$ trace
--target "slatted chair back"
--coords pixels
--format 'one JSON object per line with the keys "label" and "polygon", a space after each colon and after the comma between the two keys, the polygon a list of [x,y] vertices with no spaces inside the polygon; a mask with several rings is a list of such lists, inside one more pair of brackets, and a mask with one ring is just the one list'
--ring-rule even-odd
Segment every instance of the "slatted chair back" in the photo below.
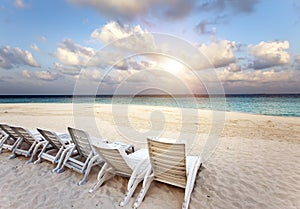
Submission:
{"label": "slatted chair back", "polygon": [[32,144],[35,142],[36,142],[36,140],[34,136],[32,135],[30,131],[22,127],[11,127],[14,131],[14,132],[19,134],[19,136],[23,137],[23,140],[27,143],[31,145]]}
{"label": "slatted chair back", "polygon": [[6,136],[6,135],[5,131],[1,129],[1,125],[0,127],[0,139],[5,136]]}
{"label": "slatted chair back", "polygon": [[185,188],[187,180],[186,167],[186,162],[185,143],[168,143],[153,139],[148,138],[147,140],[150,160],[151,164],[154,174],[154,179],[156,180],[183,188]]}
{"label": "slatted chair back", "polygon": [[68,130],[72,139],[72,140],[76,146],[76,148],[79,154],[84,157],[87,158],[92,151],[92,148],[89,141],[89,136],[85,131],[68,127]]}
{"label": "slatted chair back", "polygon": [[63,146],[59,139],[59,138],[56,133],[51,131],[38,128],[37,129],[38,131],[44,138],[46,140],[50,143],[52,147],[58,150]]}
{"label": "slatted chair back", "polygon": [[10,126],[6,124],[0,124],[0,128],[14,140],[16,141],[21,136],[13,130],[12,126]]}
{"label": "slatted chair back", "polygon": [[[103,146],[107,146],[108,147],[103,148],[105,147],[94,146],[94,147],[99,154],[110,166],[114,168],[116,172],[131,176],[132,170],[127,164],[122,156],[120,152],[123,151],[116,148],[109,148],[108,146],[104,144]],[[126,156],[125,152],[124,153]]]}

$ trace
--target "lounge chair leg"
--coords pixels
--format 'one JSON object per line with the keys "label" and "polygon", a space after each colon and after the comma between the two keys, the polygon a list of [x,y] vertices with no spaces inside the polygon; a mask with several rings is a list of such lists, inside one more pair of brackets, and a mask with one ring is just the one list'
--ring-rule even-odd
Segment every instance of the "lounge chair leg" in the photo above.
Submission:
{"label": "lounge chair leg", "polygon": [[63,153],[56,168],[52,170],[52,172],[61,173],[65,170],[64,169],[65,163],[66,163],[73,152],[75,148],[75,147],[72,146],[72,147],[67,148]]}
{"label": "lounge chair leg", "polygon": [[55,171],[53,172],[60,173],[64,172],[64,169],[65,171],[64,167],[58,169],[56,169],[58,170],[54,169]]}
{"label": "lounge chair leg", "polygon": [[10,155],[8,159],[10,160],[16,158],[16,154],[14,153],[11,155]]}
{"label": "lounge chair leg", "polygon": [[20,136],[14,144],[11,150],[12,150],[12,155],[10,155],[9,160],[16,158],[16,151],[20,145],[23,141],[23,138],[21,137]]}
{"label": "lounge chair leg", "polygon": [[109,172],[110,173],[105,173],[100,180],[98,180],[96,184],[89,190],[89,193],[91,193],[98,189],[104,182],[112,178],[113,176],[114,178],[114,174],[113,174]]}
{"label": "lounge chair leg", "polygon": [[122,200],[119,205],[122,207],[128,204],[129,201],[133,194],[133,193],[135,190],[137,186],[140,182],[141,181],[135,181],[132,186],[127,192],[125,195],[124,200],[123,198],[123,202]]}
{"label": "lounge chair leg", "polygon": [[95,161],[99,160],[99,156],[97,155],[93,157],[92,157],[88,164],[87,168],[84,174],[84,177],[79,181],[78,185],[82,185],[86,183],[87,179],[93,164],[94,164]]}
{"label": "lounge chair leg", "polygon": [[43,149],[38,156],[38,158],[35,162],[34,160],[34,164],[39,164],[40,163],[42,158],[42,154],[44,153],[44,147]]}
{"label": "lounge chair leg", "polygon": [[0,144],[0,155],[2,152],[3,144],[8,140],[9,136],[6,136],[2,138]]}
{"label": "lounge chair leg", "polygon": [[110,169],[108,164],[106,163],[105,163],[99,172],[98,175],[96,184],[89,190],[89,193],[91,193],[98,189],[104,182],[110,178],[112,178],[114,175],[113,174],[109,175],[109,171]]}
{"label": "lounge chair leg", "polygon": [[90,187],[89,193],[92,193],[100,187],[103,183],[104,182],[103,179],[101,180],[96,182],[96,183],[91,189]]}
{"label": "lounge chair leg", "polygon": [[11,149],[13,152],[17,147],[18,149],[19,145],[23,142],[23,138],[21,137],[19,137],[15,143],[13,145]]}
{"label": "lounge chair leg", "polygon": [[41,144],[45,142],[40,143],[34,142],[31,146],[28,152],[28,156],[32,155],[31,156],[30,159],[25,163],[28,164],[32,162],[33,162],[33,160],[35,156],[36,152],[37,152],[40,145]]}
{"label": "lounge chair leg", "polygon": [[28,161],[27,160],[25,164],[29,164],[33,162],[32,161],[30,158]]}
{"label": "lounge chair leg", "polygon": [[[39,155],[39,157],[41,153],[43,153],[46,148],[46,146],[50,143],[46,141],[43,141],[36,144],[35,142],[32,146],[32,148],[34,147],[32,154],[31,152],[31,156],[30,160],[27,161],[27,164],[31,163],[32,162],[33,162],[35,156],[40,146],[42,145],[44,146]],[[34,145],[35,144],[37,145]]]}
{"label": "lounge chair leg", "polygon": [[55,158],[52,162],[53,163],[59,163],[59,161],[61,158],[63,152],[65,148],[62,146],[59,150]]}
{"label": "lounge chair leg", "polygon": [[148,181],[144,184],[143,182],[143,186],[133,206],[134,209],[137,209],[140,205],[144,198],[151,184],[154,179],[154,177],[153,176],[149,176],[147,180],[145,181]]}
{"label": "lounge chair leg", "polygon": [[39,164],[41,162],[41,158],[39,157],[35,162],[34,160],[34,164]]}

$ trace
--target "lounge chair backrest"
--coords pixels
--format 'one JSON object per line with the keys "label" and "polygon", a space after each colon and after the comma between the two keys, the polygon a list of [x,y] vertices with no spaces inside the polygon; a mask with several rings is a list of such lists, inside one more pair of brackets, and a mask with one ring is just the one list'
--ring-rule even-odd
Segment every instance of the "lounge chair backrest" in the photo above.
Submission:
{"label": "lounge chair backrest", "polygon": [[68,127],[68,130],[72,139],[72,140],[75,144],[78,152],[79,154],[87,158],[92,151],[92,150],[91,146],[89,142],[89,136],[85,131]]}
{"label": "lounge chair backrest", "polygon": [[0,128],[7,134],[15,140],[16,140],[21,136],[13,130],[11,126],[4,124],[0,124]]}
{"label": "lounge chair backrest", "polygon": [[161,182],[168,183],[180,187],[185,188],[187,179],[186,170],[186,162],[185,143],[170,143],[148,138],[147,140],[150,160],[153,172],[154,172],[154,179]]}
{"label": "lounge chair backrest", "polygon": [[1,139],[5,134],[6,136],[6,133],[3,129],[2,131],[1,125],[0,123],[0,135]]}
{"label": "lounge chair backrest", "polygon": [[56,133],[51,131],[38,128],[37,127],[38,132],[44,137],[44,139],[48,141],[52,146],[53,147],[58,150],[62,147],[62,143],[60,142],[59,138]]}
{"label": "lounge chair backrest", "polygon": [[11,127],[15,132],[22,136],[24,141],[31,145],[32,144],[37,141],[35,139],[34,137],[27,129],[20,127]]}
{"label": "lounge chair backrest", "polygon": [[[132,170],[127,164],[122,156],[120,152],[124,151],[117,148],[110,148],[109,145],[104,145],[106,144],[102,145],[107,147],[103,148],[105,147],[94,146],[94,147],[99,154],[110,166],[114,168],[116,172],[121,173],[128,175],[131,175],[132,171]],[[126,156],[125,152],[124,153]]]}

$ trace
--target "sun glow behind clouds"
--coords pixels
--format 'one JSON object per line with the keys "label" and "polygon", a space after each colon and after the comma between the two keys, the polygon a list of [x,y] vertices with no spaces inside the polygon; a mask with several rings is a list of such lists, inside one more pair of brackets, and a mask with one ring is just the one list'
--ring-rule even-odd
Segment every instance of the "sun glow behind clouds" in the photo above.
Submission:
{"label": "sun glow behind clouds", "polygon": [[161,64],[163,69],[168,72],[173,74],[176,75],[184,74],[185,70],[186,72],[186,67],[180,62],[175,59],[167,58],[169,59],[165,59]]}

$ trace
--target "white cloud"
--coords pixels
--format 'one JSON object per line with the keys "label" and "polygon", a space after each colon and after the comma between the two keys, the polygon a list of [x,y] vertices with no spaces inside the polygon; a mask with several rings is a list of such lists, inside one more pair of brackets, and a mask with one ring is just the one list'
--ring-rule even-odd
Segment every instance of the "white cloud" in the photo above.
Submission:
{"label": "white cloud", "polygon": [[87,6],[97,10],[102,15],[108,16],[109,18],[120,19],[118,18],[132,19],[138,17],[144,17],[151,13],[155,16],[161,17],[165,17],[171,19],[179,19],[188,15],[196,6],[196,0],[184,0],[186,1],[178,0],[166,0],[168,1],[162,0],[109,0],[111,1],[103,0],[69,0],[70,3],[78,5]]}
{"label": "white cloud", "polygon": [[36,73],[35,71],[35,76],[39,79],[47,81],[50,81],[57,80],[59,76],[58,75],[58,74],[48,71],[37,71]]}
{"label": "white cloud", "polygon": [[236,63],[236,58],[234,54],[234,50],[237,43],[226,40],[222,40],[220,41],[215,41],[209,44],[204,44],[200,45],[199,50],[202,53],[207,57],[213,66],[217,68],[222,67],[224,67],[232,63]]}
{"label": "white cloud", "polygon": [[263,41],[256,45],[249,45],[249,49],[251,54],[256,58],[253,63],[253,68],[256,69],[262,69],[280,65],[285,65],[290,63],[290,54],[285,50],[289,49],[289,42],[287,41],[282,41],[265,42]]}
{"label": "white cloud", "polygon": [[[152,34],[148,33],[147,30],[143,30],[139,25],[131,27],[127,25],[121,25],[120,23],[112,21],[108,23],[101,28],[96,29],[92,32],[91,37],[93,39],[99,40],[106,44],[111,44],[116,47],[133,51],[150,51],[154,49],[155,49],[154,36],[153,38]],[[124,39],[122,38],[127,38],[126,41],[122,40],[118,41],[120,39]]]}
{"label": "white cloud", "polygon": [[75,76],[76,79],[81,78],[79,79],[94,81],[96,82],[100,82],[102,79],[102,74],[99,70],[93,69],[85,69],[81,70],[80,74]]}
{"label": "white cloud", "polygon": [[231,72],[240,72],[241,70],[241,66],[239,64],[235,63],[232,63],[228,65],[225,69]]}
{"label": "white cloud", "polygon": [[56,73],[55,73],[48,71],[39,71],[31,72],[28,70],[23,70],[22,72],[22,76],[27,79],[30,79],[35,78],[40,80],[49,81],[53,81],[58,79],[59,77],[60,76]]}
{"label": "white cloud", "polygon": [[22,72],[22,76],[25,78],[31,78],[32,76],[32,75],[29,70],[23,70]]}
{"label": "white cloud", "polygon": [[66,65],[77,66],[83,66],[87,65],[89,60],[97,53],[94,49],[88,47],[84,47],[80,45],[75,43],[70,39],[66,39],[64,42],[60,43],[60,44],[55,53],[55,55],[62,63]]}
{"label": "white cloud", "polygon": [[80,68],[75,66],[64,66],[63,64],[59,63],[54,63],[53,65],[54,69],[63,74],[70,75],[78,75],[80,72]]}
{"label": "white cloud", "polygon": [[[113,47],[117,49],[118,55],[113,56],[105,61],[109,64],[114,64],[115,58],[121,58],[129,56],[135,53],[148,53],[146,52],[161,54],[160,56],[164,57],[165,55],[177,57],[183,59],[182,61],[187,63],[195,69],[206,69],[214,66],[215,68],[224,67],[237,62],[234,52],[237,43],[226,40],[214,41],[208,44],[201,44],[195,53],[190,52],[190,48],[176,38],[171,36],[166,41],[166,36],[153,34],[149,33],[138,25],[136,26],[122,25],[118,22],[109,22],[101,28],[94,30],[91,34],[91,39],[98,40],[110,45],[106,46],[109,50]],[[231,65],[232,70],[238,71],[240,67],[236,64],[235,66]],[[159,61],[159,56],[156,56],[156,61]],[[146,56],[152,56],[149,54],[145,55]]]}
{"label": "white cloud", "polygon": [[117,40],[120,39],[129,37],[130,35],[137,34],[143,34],[148,31],[141,30],[143,29],[138,25],[131,28],[127,25],[124,25],[124,26],[117,22],[112,21],[103,26],[102,28],[94,30],[91,35],[92,38],[101,40],[102,41],[105,43],[109,43]]}
{"label": "white cloud", "polygon": [[15,47],[6,46],[0,48],[0,68],[9,69],[14,68],[12,67],[17,67],[21,65],[25,65],[35,67],[40,67],[40,65],[29,51],[20,49],[21,48]]}
{"label": "white cloud", "polygon": [[275,71],[274,69],[268,70],[257,70],[255,71],[251,70],[238,72],[231,72],[225,69],[226,70],[220,71],[218,73],[219,78],[221,81],[228,82],[254,82],[257,84],[275,82],[281,82],[285,81],[286,82],[294,80],[296,71],[294,70],[287,70]]}
{"label": "white cloud", "polygon": [[15,0],[14,5],[15,7],[20,8],[25,8],[29,6],[29,5],[24,3],[23,0]]}
{"label": "white cloud", "polygon": [[31,48],[32,49],[35,51],[39,51],[39,47],[35,44],[33,44],[30,46]]}
{"label": "white cloud", "polygon": [[291,93],[295,93],[299,91],[300,75],[300,71],[295,70],[291,69],[283,69],[279,71],[272,69],[268,69],[264,70],[250,70],[238,72],[238,73],[234,72],[230,72],[226,70],[218,72],[218,76],[222,82],[227,94],[228,93],[286,93],[290,92]]}

